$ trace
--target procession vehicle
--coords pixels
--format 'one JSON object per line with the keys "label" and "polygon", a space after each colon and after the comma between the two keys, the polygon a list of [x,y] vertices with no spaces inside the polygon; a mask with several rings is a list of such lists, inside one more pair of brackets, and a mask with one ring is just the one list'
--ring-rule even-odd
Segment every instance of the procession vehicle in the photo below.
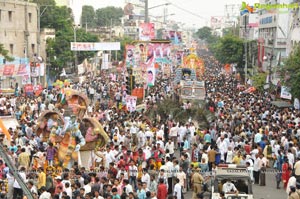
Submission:
{"label": "procession vehicle", "polygon": [[174,83],[177,87],[179,90],[179,97],[181,102],[195,102],[193,101],[199,102],[204,100],[206,95],[205,86],[205,82],[202,77],[203,77],[205,70],[204,65],[204,61],[200,58],[197,56],[195,52],[191,51],[191,54],[188,55],[183,58],[183,65],[176,69],[175,72]]}
{"label": "procession vehicle", "polygon": [[225,193],[225,198],[228,199],[253,199],[252,183],[251,179],[250,174],[246,167],[233,164],[223,164],[218,166],[215,172],[211,182],[212,199],[219,199],[220,195],[219,193],[223,190],[222,189],[223,185],[229,180],[233,183],[237,190],[237,192],[229,192]]}

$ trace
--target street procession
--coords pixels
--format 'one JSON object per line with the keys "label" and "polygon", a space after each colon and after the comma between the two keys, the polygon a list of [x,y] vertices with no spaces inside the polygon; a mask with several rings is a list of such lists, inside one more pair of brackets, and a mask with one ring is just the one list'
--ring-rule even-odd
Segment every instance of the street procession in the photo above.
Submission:
{"label": "street procession", "polygon": [[[295,39],[297,25],[290,28],[278,25],[278,34],[291,35],[283,41],[275,35],[272,41],[261,38],[276,29],[265,26],[277,17],[279,21],[289,16],[290,9],[299,9],[299,3],[286,4],[293,7],[280,7],[281,1],[272,7],[264,7],[265,0],[258,3],[239,2],[237,6],[225,4],[225,14],[231,17],[237,8],[234,26],[223,17],[210,17],[210,26],[197,24],[196,20],[201,21],[205,18],[180,6],[180,2],[138,0],[122,1],[123,8],[110,2],[99,8],[94,4],[73,2],[65,5],[63,1],[47,0],[22,1],[0,0],[0,199],[199,199],[300,199],[300,63],[300,45]],[[191,27],[176,21],[175,15],[196,17]],[[152,15],[157,12],[162,7],[164,16],[160,19]],[[12,25],[13,20],[25,22],[21,25]],[[176,14],[168,14],[168,10],[177,9]],[[190,0],[199,7],[198,1]],[[233,11],[227,10],[230,5]]]}

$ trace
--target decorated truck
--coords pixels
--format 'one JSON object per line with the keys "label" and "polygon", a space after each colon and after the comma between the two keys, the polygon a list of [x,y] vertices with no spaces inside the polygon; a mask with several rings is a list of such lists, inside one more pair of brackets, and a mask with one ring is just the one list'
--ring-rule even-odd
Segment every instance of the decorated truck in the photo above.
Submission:
{"label": "decorated truck", "polygon": [[180,90],[180,100],[183,101],[193,101],[204,100],[206,95],[205,86],[205,81],[203,81],[203,76],[205,71],[204,62],[204,61],[195,54],[191,54],[183,58],[183,65],[175,70],[174,84],[179,86]]}

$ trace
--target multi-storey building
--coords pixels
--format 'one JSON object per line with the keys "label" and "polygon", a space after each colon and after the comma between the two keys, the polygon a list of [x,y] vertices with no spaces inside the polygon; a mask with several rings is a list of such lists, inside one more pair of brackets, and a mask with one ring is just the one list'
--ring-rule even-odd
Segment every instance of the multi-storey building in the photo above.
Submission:
{"label": "multi-storey building", "polygon": [[[259,4],[266,5],[277,5],[276,8],[272,8],[262,9],[257,10],[259,17],[259,25],[258,48],[258,64],[263,71],[274,71],[278,65],[279,60],[286,57],[287,39],[289,32],[288,23],[289,25],[289,14],[291,9],[290,9],[283,5],[289,5],[291,2],[288,0],[261,0]],[[274,85],[278,79],[276,79],[274,73],[273,74],[272,81]]]}
{"label": "multi-storey building", "polygon": [[298,8],[291,9],[290,16],[290,20],[289,18],[290,24],[287,45],[287,54],[288,56],[295,46],[300,44],[300,0],[293,0],[293,3],[298,3]]}
{"label": "multi-storey building", "polygon": [[[0,3],[0,41],[9,52],[10,56],[14,57],[14,61],[9,64],[25,64],[29,62],[36,54],[38,50],[38,28],[37,5],[26,1],[18,1],[2,0]],[[3,76],[1,78],[1,87],[9,87],[14,84],[11,82],[21,82],[20,78],[16,78],[12,76],[7,77]],[[7,64],[7,62],[0,54],[0,65]]]}

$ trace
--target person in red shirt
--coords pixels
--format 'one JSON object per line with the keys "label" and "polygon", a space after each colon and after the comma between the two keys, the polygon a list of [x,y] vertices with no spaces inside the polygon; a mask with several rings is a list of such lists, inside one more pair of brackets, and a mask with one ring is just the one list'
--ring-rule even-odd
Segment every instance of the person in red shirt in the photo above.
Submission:
{"label": "person in red shirt", "polygon": [[286,157],[284,164],[282,166],[282,180],[284,185],[284,189],[288,188],[287,187],[288,181],[290,177],[291,171],[289,167],[288,159]]}
{"label": "person in red shirt", "polygon": [[249,143],[247,142],[249,141],[246,141],[244,147],[246,154],[249,155],[251,150],[251,147]]}
{"label": "person in red shirt", "polygon": [[157,199],[166,199],[168,196],[168,192],[166,184],[164,184],[164,179],[162,178],[160,179],[159,180],[159,184],[157,188]]}
{"label": "person in red shirt", "polygon": [[116,178],[118,171],[114,166],[115,166],[114,163],[115,162],[111,162],[109,165],[109,168],[108,173],[112,176],[110,177]]}
{"label": "person in red shirt", "polygon": [[58,195],[63,191],[63,187],[62,180],[61,176],[57,176],[56,178],[55,176],[56,183],[54,195]]}

